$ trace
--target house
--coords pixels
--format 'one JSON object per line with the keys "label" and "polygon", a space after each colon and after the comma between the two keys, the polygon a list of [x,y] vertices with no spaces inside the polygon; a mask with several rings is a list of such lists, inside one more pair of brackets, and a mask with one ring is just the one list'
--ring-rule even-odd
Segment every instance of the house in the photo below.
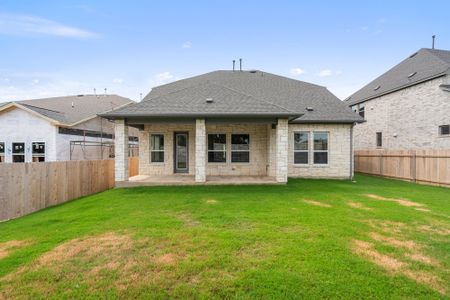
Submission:
{"label": "house", "polygon": [[365,118],[365,122],[354,127],[355,150],[388,149],[392,150],[413,149],[450,149],[450,51],[433,49],[421,49],[408,57],[400,63],[353,94],[345,101],[353,110]]}
{"label": "house", "polygon": [[[133,102],[129,99],[115,95],[76,95],[70,96],[0,103],[0,162],[28,162],[57,161],[73,159],[99,159],[114,156],[113,143],[114,124],[97,116],[97,114],[119,108]],[[131,139],[137,140],[135,134]]]}
{"label": "house", "polygon": [[218,181],[224,182],[235,177],[241,183],[250,178],[268,182],[287,182],[287,177],[338,178],[353,178],[352,130],[354,123],[363,120],[324,87],[279,76],[265,72],[253,71],[216,71],[156,87],[140,102],[101,115],[115,121],[116,141],[116,179],[118,183],[128,181],[127,140],[127,125],[139,128],[139,175],[137,181],[146,182],[161,182],[168,178],[199,183]]}

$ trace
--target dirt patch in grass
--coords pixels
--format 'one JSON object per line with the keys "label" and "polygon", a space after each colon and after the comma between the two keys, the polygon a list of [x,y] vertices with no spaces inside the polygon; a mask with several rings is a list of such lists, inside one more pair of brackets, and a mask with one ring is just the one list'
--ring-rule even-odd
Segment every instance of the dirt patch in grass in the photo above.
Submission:
{"label": "dirt patch in grass", "polygon": [[348,204],[347,205],[353,208],[358,209],[365,210],[369,211],[367,210],[372,210],[372,208],[367,207],[363,205],[363,204],[359,202],[354,202],[350,201],[346,203]]}
{"label": "dirt patch in grass", "polygon": [[373,263],[381,267],[391,274],[399,274],[407,277],[417,282],[417,283],[425,285],[444,295],[447,293],[445,285],[440,278],[429,272],[425,271],[418,271],[410,269],[410,264],[388,255],[378,252],[375,248],[374,244],[369,242],[358,240],[353,240],[353,245],[352,249],[354,253],[369,260]]}
{"label": "dirt patch in grass", "polygon": [[0,259],[2,259],[6,257],[12,252],[29,244],[29,241],[19,240],[12,240],[2,243],[0,243]]}
{"label": "dirt patch in grass", "polygon": [[206,203],[209,204],[216,204],[219,202],[217,200],[213,199],[210,199],[206,200]]}
{"label": "dirt patch in grass", "polygon": [[414,253],[408,253],[407,252],[406,257],[414,261],[420,262],[426,264],[435,266],[439,266],[441,264],[436,259],[432,258],[421,253],[416,252]]}
{"label": "dirt patch in grass", "polygon": [[387,255],[379,253],[374,249],[374,245],[371,243],[359,240],[354,240],[353,242],[354,244],[353,251],[359,255],[367,258],[374,263],[382,267],[390,272],[397,272],[404,268],[407,264]]}
{"label": "dirt patch in grass", "polygon": [[407,199],[389,198],[373,194],[367,194],[363,196],[365,196],[371,199],[383,201],[394,202],[402,206],[409,207],[422,207],[426,205],[418,203]]}
{"label": "dirt patch in grass", "polygon": [[374,229],[387,233],[393,234],[397,234],[401,233],[405,228],[406,230],[406,224],[401,222],[391,221],[370,220],[364,221],[364,223],[366,223],[371,227]]}
{"label": "dirt patch in grass", "polygon": [[179,258],[175,254],[171,253],[166,253],[155,258],[155,262],[158,264],[165,265],[174,265],[178,262]]}
{"label": "dirt patch in grass", "polygon": [[435,227],[437,226],[426,225],[422,225],[418,227],[419,230],[426,233],[430,233],[443,236],[449,236],[450,234],[450,229]]}
{"label": "dirt patch in grass", "polygon": [[201,225],[200,221],[196,220],[190,213],[181,213],[176,215],[176,218],[182,221],[188,227],[197,227]]}
{"label": "dirt patch in grass", "polygon": [[333,207],[331,205],[317,201],[311,200],[304,200],[304,202],[311,205],[323,207],[329,208]]}
{"label": "dirt patch in grass", "polygon": [[418,245],[413,241],[407,240],[400,240],[393,237],[389,237],[381,235],[375,232],[371,232],[372,233],[369,233],[370,238],[371,238],[376,241],[381,242],[386,245],[387,245],[398,248],[403,248],[412,251],[417,251],[421,247]]}
{"label": "dirt patch in grass", "polygon": [[423,212],[429,212],[432,210],[425,208],[415,208],[415,210]]}

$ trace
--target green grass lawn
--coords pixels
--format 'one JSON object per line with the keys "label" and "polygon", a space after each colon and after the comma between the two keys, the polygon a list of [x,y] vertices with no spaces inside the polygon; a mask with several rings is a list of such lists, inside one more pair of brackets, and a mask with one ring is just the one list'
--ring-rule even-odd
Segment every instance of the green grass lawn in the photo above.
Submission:
{"label": "green grass lawn", "polygon": [[450,189],[418,185],[404,182],[358,175],[355,182],[324,180],[290,180],[287,186],[239,186],[149,187],[110,190],[0,224],[0,299],[23,298],[254,298],[448,298],[450,294]]}

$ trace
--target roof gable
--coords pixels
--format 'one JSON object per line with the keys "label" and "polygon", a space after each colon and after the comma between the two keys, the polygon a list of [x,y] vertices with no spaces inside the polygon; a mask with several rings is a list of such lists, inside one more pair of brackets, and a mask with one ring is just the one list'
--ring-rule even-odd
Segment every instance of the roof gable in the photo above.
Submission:
{"label": "roof gable", "polygon": [[[117,109],[134,102],[130,99],[115,95],[77,95],[73,96],[56,97],[12,102],[9,102],[17,104],[18,107],[23,108],[38,114],[61,125],[72,126],[93,118],[98,114]],[[0,109],[2,109],[7,106],[0,106]]]}

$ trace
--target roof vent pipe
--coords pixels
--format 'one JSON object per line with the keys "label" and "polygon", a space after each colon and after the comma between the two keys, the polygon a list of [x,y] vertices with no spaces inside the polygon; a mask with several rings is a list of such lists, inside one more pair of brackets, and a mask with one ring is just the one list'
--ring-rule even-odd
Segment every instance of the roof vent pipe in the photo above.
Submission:
{"label": "roof vent pipe", "polygon": [[433,35],[432,38],[432,49],[435,49],[435,37],[437,36]]}
{"label": "roof vent pipe", "polygon": [[74,108],[74,102],[72,100],[71,105],[71,107]]}
{"label": "roof vent pipe", "polygon": [[231,61],[233,62],[233,73],[235,70],[235,60]]}
{"label": "roof vent pipe", "polygon": [[106,97],[107,93],[107,88],[104,88],[104,94]]}
{"label": "roof vent pipe", "polygon": [[240,71],[242,71],[242,58],[239,59],[240,65]]}

